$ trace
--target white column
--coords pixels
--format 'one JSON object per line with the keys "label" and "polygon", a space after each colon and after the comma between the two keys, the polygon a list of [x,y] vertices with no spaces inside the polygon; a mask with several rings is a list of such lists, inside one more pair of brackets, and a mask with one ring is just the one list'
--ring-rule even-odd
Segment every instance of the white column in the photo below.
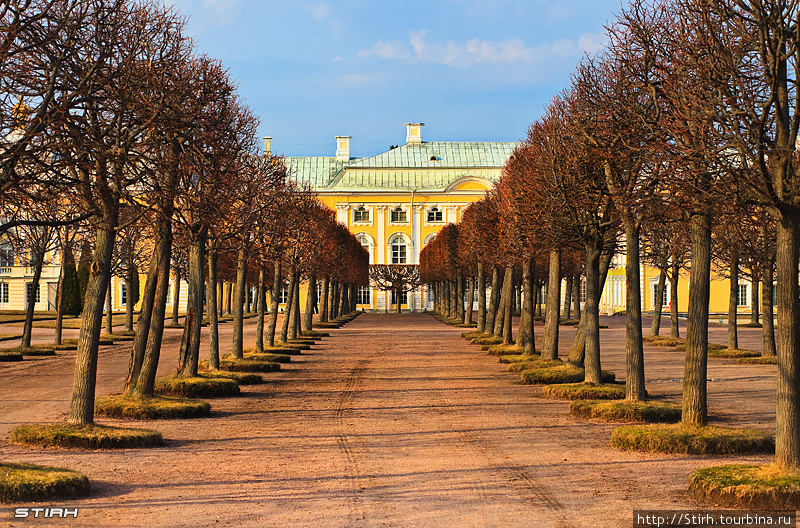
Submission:
{"label": "white column", "polygon": [[376,206],[377,211],[378,233],[378,238],[375,242],[377,249],[376,264],[386,264],[387,262],[385,255],[385,250],[387,242],[386,237],[386,212],[388,207],[385,204]]}
{"label": "white column", "polygon": [[413,218],[414,224],[413,235],[413,259],[412,264],[418,264],[422,241],[421,242],[422,207],[421,205],[413,205]]}
{"label": "white column", "polygon": [[349,222],[350,216],[349,212],[351,207],[347,204],[342,204],[336,203],[337,217],[337,221],[344,224],[349,227],[351,222]]}
{"label": "white column", "polygon": [[446,217],[445,222],[448,224],[453,223],[457,223],[457,206],[446,206]]}

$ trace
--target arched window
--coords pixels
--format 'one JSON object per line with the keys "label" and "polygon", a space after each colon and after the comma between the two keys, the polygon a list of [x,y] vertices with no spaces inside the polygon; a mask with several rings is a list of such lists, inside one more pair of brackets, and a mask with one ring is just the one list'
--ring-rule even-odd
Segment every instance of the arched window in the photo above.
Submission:
{"label": "arched window", "polygon": [[357,239],[362,246],[369,251],[370,243],[366,236],[362,235],[358,235]]}
{"label": "arched window", "polygon": [[354,210],[354,214],[353,221],[356,222],[369,222],[370,218],[369,217],[369,210],[365,208],[366,207],[362,205]]}
{"label": "arched window", "polygon": [[391,222],[396,223],[403,223],[407,222],[407,212],[399,205],[393,209],[392,208],[391,215]]}
{"label": "arched window", "polygon": [[403,235],[397,235],[390,241],[391,259],[391,264],[407,264],[407,241]]}
{"label": "arched window", "polygon": [[427,217],[427,222],[443,222],[443,212],[437,206],[433,206],[428,210]]}

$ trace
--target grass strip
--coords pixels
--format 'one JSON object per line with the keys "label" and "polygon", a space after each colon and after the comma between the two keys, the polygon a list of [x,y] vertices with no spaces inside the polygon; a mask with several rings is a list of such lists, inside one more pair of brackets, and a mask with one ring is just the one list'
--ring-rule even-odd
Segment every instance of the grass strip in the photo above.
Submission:
{"label": "grass strip", "polygon": [[75,471],[67,469],[18,463],[0,463],[0,502],[17,502],[46,501],[54,499],[66,499],[82,497],[88,494],[91,489],[88,478],[84,475]]}
{"label": "grass strip", "polygon": [[154,387],[154,391],[159,394],[183,398],[205,398],[226,397],[238,395],[240,391],[238,383],[234,379],[220,378],[211,378],[204,376],[199,376],[195,377],[168,377],[156,378]]}
{"label": "grass strip", "polygon": [[261,384],[265,381],[262,376],[256,373],[240,372],[234,372],[218,370],[198,372],[198,376],[209,378],[218,378],[231,379],[235,381],[240,385],[250,385]]}
{"label": "grass strip", "polygon": [[570,404],[570,414],[576,417],[594,419],[610,422],[634,422],[657,423],[675,423],[680,421],[682,412],[681,404],[677,403],[656,401],[623,401],[574,400]]}
{"label": "grass strip", "polygon": [[800,471],[783,469],[773,465],[762,466],[748,465],[722,465],[695,470],[689,477],[689,492],[695,499],[723,507],[753,510],[796,510],[800,500]]}
{"label": "grass strip", "polygon": [[[583,368],[580,368],[568,363],[561,362],[557,365],[529,369],[521,371],[521,382],[524,384],[543,384],[547,385],[552,384],[577,383],[583,382],[585,378],[585,372]],[[600,380],[604,383],[613,383],[615,380],[615,373],[607,371],[602,371]]]}
{"label": "grass strip", "polygon": [[753,453],[767,453],[774,452],[774,440],[770,434],[755,429],[738,429],[714,426],[697,427],[680,424],[647,424],[645,425],[630,425],[618,427],[612,434],[612,446],[625,450],[633,450],[649,452],[675,453],[704,455],[709,454],[724,454],[729,455]]}
{"label": "grass strip", "polygon": [[777,356],[761,356],[759,357],[750,357],[742,358],[738,359],[737,364],[762,364],[777,365]]}
{"label": "grass strip", "polygon": [[208,402],[200,400],[177,398],[162,396],[158,396],[138,398],[121,394],[117,395],[98,397],[95,404],[95,414],[123,419],[146,420],[171,419],[181,419],[203,417],[210,416],[211,406]]}
{"label": "grass strip", "polygon": [[621,400],[625,398],[625,386],[617,384],[597,384],[581,382],[582,383],[552,384],[545,387],[542,392],[543,397],[555,399],[580,400]]}
{"label": "grass strip", "polygon": [[12,430],[9,436],[9,441],[13,443],[41,447],[55,447],[85,449],[117,449],[155,447],[163,445],[163,438],[159,432],[147,429],[127,428],[94,424],[79,425],[64,423],[56,424],[35,424],[18,426]]}

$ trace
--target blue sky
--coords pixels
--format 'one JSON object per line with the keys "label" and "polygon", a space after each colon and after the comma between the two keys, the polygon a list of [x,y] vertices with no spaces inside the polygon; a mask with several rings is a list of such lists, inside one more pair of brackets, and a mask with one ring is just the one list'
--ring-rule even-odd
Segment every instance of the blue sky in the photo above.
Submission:
{"label": "blue sky", "polygon": [[536,119],[553,96],[566,86],[569,76],[585,53],[597,52],[605,43],[604,26],[621,10],[620,0],[408,0],[404,2],[359,0],[167,0],[189,17],[188,32],[194,37],[197,50],[223,62],[239,85],[239,93],[260,119],[259,136],[273,136],[272,151],[291,156],[335,155],[335,135],[352,135],[351,156],[373,155],[405,141],[405,122],[424,122],[423,139],[430,141],[514,141],[524,137],[528,125]]}

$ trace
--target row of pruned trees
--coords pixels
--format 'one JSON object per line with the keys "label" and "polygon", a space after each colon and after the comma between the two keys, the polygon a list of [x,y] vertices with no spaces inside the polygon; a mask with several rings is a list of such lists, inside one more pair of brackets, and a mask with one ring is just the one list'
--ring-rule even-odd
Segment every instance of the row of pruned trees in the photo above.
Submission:
{"label": "row of pruned trees", "polygon": [[[558,318],[559,253],[580,252],[586,284],[586,299],[578,334],[583,344],[586,381],[600,382],[600,352],[598,306],[604,278],[620,235],[624,235],[626,271],[627,399],[645,399],[640,286],[640,258],[643,240],[649,258],[676,286],[681,267],[690,269],[682,422],[701,425],[707,423],[707,363],[709,295],[713,259],[732,284],[730,316],[734,332],[739,269],[747,270],[753,283],[763,282],[765,353],[778,350],[776,463],[785,467],[800,466],[800,291],[798,287],[799,182],[796,149],[800,112],[797,81],[800,50],[796,29],[800,8],[797,3],[768,0],[658,0],[633,2],[608,27],[609,44],[603,52],[582,62],[565,90],[553,99],[511,158],[487,202],[502,204],[482,217],[490,244],[476,247],[490,253],[485,262],[513,255],[523,268],[546,255],[551,276],[547,315]],[[777,348],[771,345],[773,265],[777,273]],[[547,323],[542,352],[549,354],[555,327]],[[729,344],[736,346],[735,333],[731,333]],[[574,346],[571,360],[580,359]]]}
{"label": "row of pruned trees", "polygon": [[[68,422],[92,423],[94,414],[94,393],[103,311],[113,273],[124,276],[130,293],[141,265],[146,262],[146,276],[125,392],[134,396],[151,396],[160,354],[172,262],[178,259],[185,263],[188,299],[178,366],[179,376],[196,376],[199,360],[201,327],[206,310],[211,321],[210,366],[219,365],[218,288],[221,279],[234,283],[234,356],[242,357],[243,317],[249,266],[258,271],[260,296],[268,288],[266,277],[274,272],[273,305],[266,341],[273,343],[278,310],[274,306],[280,284],[288,280],[290,293],[287,314],[297,315],[297,285],[303,280],[323,279],[324,314],[336,314],[353,309],[353,285],[367,283],[367,260],[360,245],[307,190],[292,183],[280,157],[258,154],[255,136],[258,120],[237,94],[236,86],[220,62],[197,52],[185,33],[185,19],[155,0],[86,0],[78,3],[47,0],[12,0],[0,6],[0,203],[5,214],[0,233],[23,227],[72,229],[56,249],[69,256],[77,240],[84,240],[81,257],[91,255],[82,300],[82,319]],[[285,339],[299,328],[299,318],[285,317],[280,337]],[[29,215],[24,203],[35,203],[36,217]],[[263,342],[263,323],[259,325],[259,341]],[[263,320],[266,303],[258,302]]]}

